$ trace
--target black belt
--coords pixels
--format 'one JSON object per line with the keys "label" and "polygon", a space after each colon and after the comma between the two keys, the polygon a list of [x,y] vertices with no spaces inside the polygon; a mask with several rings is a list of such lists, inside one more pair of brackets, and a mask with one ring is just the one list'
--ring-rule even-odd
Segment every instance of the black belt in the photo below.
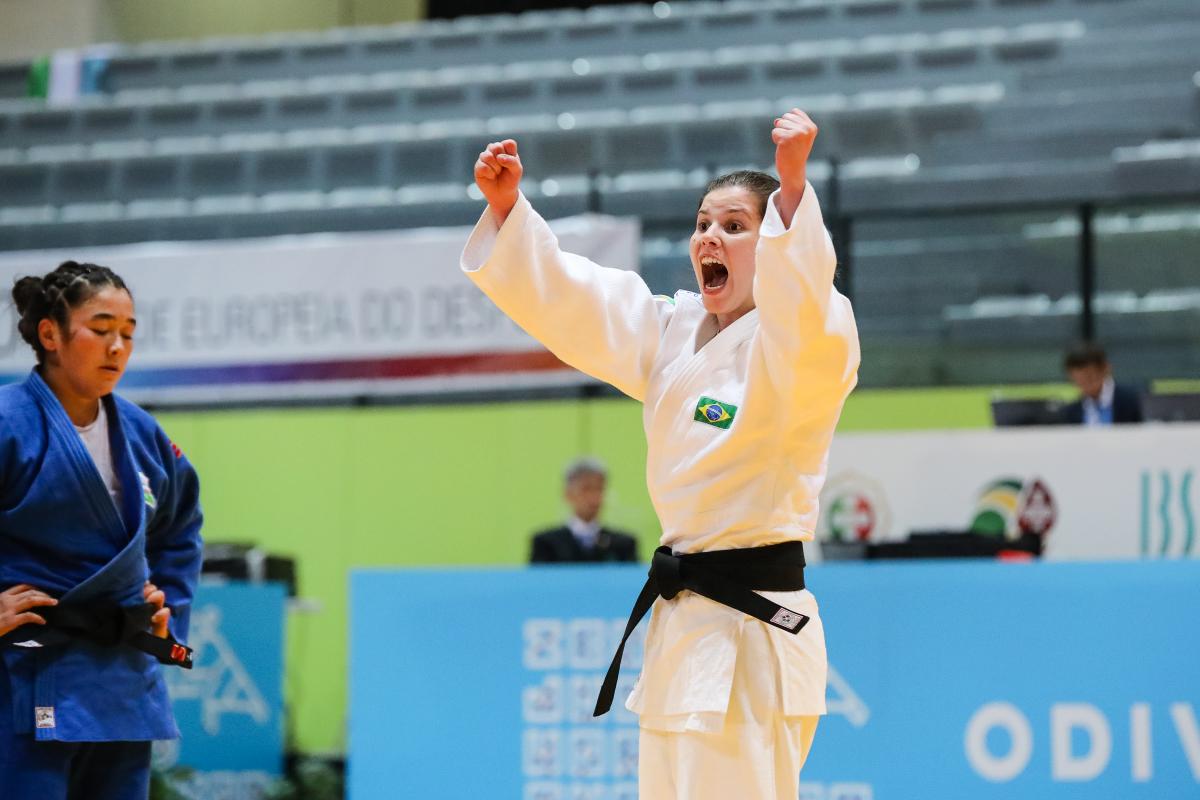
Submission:
{"label": "black belt", "polygon": [[809,620],[807,616],[790,610],[763,597],[754,591],[797,591],[805,588],[804,571],[805,562],[802,543],[793,541],[762,547],[709,551],[676,555],[666,545],[655,550],[647,580],[635,602],[622,638],[602,684],[593,716],[601,716],[611,708],[624,649],[628,638],[659,596],[670,601],[682,590],[689,590],[793,634],[801,630]]}
{"label": "black belt", "polygon": [[[192,650],[169,635],[165,638],[155,636],[147,630],[152,616],[159,609],[154,604],[145,604],[123,608],[115,606],[88,606],[64,604],[36,609],[46,621],[47,627],[70,637],[84,640],[103,646],[127,645],[153,656],[161,663],[191,669],[193,665]],[[32,637],[36,642],[36,632]]]}

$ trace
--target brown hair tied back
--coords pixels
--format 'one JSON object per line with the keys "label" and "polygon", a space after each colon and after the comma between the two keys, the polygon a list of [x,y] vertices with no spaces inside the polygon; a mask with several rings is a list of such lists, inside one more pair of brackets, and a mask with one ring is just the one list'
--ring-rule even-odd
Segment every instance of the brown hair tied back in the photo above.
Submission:
{"label": "brown hair tied back", "polygon": [[732,187],[744,188],[757,198],[759,205],[759,213],[760,219],[765,217],[769,196],[781,186],[779,180],[764,172],[751,170],[741,170],[722,175],[710,181],[706,186],[701,200],[711,192],[718,189]]}
{"label": "brown hair tied back", "polygon": [[20,278],[13,287],[12,296],[19,316],[18,330],[22,337],[35,351],[39,364],[44,361],[45,353],[38,335],[38,325],[42,319],[51,318],[62,328],[67,329],[71,310],[86,302],[105,287],[112,287],[129,292],[123,280],[109,268],[95,264],[66,261],[53,271],[41,277],[27,276]]}

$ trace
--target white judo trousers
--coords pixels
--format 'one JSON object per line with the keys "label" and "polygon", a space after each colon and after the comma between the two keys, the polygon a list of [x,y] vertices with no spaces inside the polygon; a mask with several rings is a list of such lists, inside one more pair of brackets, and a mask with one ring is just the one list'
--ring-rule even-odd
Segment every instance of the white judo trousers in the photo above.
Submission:
{"label": "white judo trousers", "polygon": [[[808,186],[792,220],[781,220],[774,197],[769,198],[756,249],[755,308],[720,331],[695,292],[655,297],[636,273],[602,266],[561,250],[554,234],[523,195],[501,226],[485,210],[464,249],[460,267],[506,314],[568,364],[609,383],[642,403],[647,445],[647,487],[664,532],[659,542],[678,553],[758,547],[812,539],[834,430],[843,402],[858,378],[859,346],[851,305],[831,285],[837,262],[812,187]],[[762,593],[770,599],[811,619],[796,635],[774,629],[738,611],[688,591],[654,604],[640,677],[625,706],[639,716],[641,800],[797,800],[799,774],[825,703],[827,664],[823,631],[814,597],[803,591]],[[706,410],[718,402],[728,417],[725,425],[706,424]]]}
{"label": "white judo trousers", "polygon": [[783,635],[758,620],[749,619],[743,629],[724,726],[720,732],[688,731],[682,732],[641,729],[639,740],[639,800],[796,800],[799,792],[799,776],[810,751],[820,716],[783,716],[778,676],[773,674],[774,657],[763,657],[773,649],[771,636]]}

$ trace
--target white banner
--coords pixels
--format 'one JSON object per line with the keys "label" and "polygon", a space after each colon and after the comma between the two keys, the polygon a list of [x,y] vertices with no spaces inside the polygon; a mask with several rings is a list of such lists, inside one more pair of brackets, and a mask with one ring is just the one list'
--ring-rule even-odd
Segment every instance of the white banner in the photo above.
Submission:
{"label": "white banner", "polygon": [[[34,363],[32,350],[19,337],[8,289],[18,276],[46,274],[66,258],[103,264],[121,275],[134,294],[138,324],[135,352],[120,392],[142,402],[191,402],[328,397],[572,384],[590,380],[562,364],[514,325],[463,275],[457,265],[469,228],[357,234],[324,234],[254,240],[144,245],[0,254],[0,280],[6,291],[0,306],[0,383],[21,378]],[[638,220],[589,215],[552,222],[564,248],[609,266],[637,268],[640,233]]]}
{"label": "white banner", "polygon": [[838,435],[831,453],[829,479],[823,492],[820,539],[847,541],[882,541],[904,539],[911,531],[996,531],[1014,539],[1024,531],[1043,535],[1047,559],[1096,559],[1182,557],[1200,557],[1200,424],[1147,424],[1103,429],[1064,427],[981,431]]}

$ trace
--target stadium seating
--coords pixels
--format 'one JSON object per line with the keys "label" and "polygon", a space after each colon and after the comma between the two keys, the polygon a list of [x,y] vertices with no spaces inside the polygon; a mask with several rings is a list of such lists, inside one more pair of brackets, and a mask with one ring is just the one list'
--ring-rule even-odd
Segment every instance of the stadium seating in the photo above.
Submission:
{"label": "stadium seating", "polygon": [[[201,44],[156,44],[130,48],[112,61],[109,77],[111,90],[292,77],[342,71],[370,72],[407,67],[422,68],[576,57],[627,51],[639,53],[678,48],[680,42],[707,47],[799,40],[818,41],[850,35],[902,33],[1061,19],[1084,13],[1113,25],[1146,17],[1136,0],[836,0],[767,0],[762,2],[688,3],[595,7],[584,12],[568,11],[465,19],[414,26],[353,29],[332,33],[290,34],[246,40],[214,40]],[[1189,0],[1173,0],[1155,5],[1176,18],[1184,14],[1194,21],[1200,13]]]}
{"label": "stadium seating", "polygon": [[641,216],[646,234],[642,270],[656,292],[691,283],[685,236],[698,192],[716,170],[770,163],[769,117],[795,104],[810,110],[822,128],[810,177],[825,200],[836,170],[837,211],[853,218],[854,241],[846,277],[852,287],[868,360],[864,382],[912,384],[1057,376],[1059,348],[1078,332],[1078,205],[1099,203],[1096,324],[1114,352],[1156,352],[1138,365],[1195,364],[1197,317],[1195,264],[1179,254],[1196,251],[1200,169],[1200,4],[1192,0],[764,0],[618,6],[301,34],[122,47],[112,55],[103,83],[109,93],[59,107],[20,98],[28,65],[0,64],[0,127],[0,250],[471,223],[480,207],[469,185],[471,166],[482,143],[508,134],[519,138],[530,177],[524,188],[548,217],[593,210]]}

